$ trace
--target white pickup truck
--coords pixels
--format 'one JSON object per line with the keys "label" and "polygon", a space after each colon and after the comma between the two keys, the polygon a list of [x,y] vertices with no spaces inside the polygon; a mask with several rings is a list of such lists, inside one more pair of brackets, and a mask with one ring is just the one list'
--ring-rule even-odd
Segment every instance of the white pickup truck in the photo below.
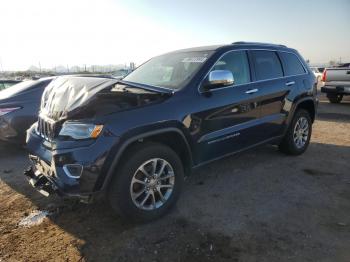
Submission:
{"label": "white pickup truck", "polygon": [[331,68],[326,68],[323,73],[322,80],[324,82],[324,86],[321,88],[321,92],[326,93],[328,98],[331,103],[340,103],[344,95],[350,95],[350,62],[339,67]]}

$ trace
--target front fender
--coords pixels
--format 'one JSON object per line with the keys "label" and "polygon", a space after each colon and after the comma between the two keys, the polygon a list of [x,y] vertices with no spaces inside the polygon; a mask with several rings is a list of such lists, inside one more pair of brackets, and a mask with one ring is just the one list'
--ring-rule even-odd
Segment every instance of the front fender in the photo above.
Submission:
{"label": "front fender", "polygon": [[180,126],[164,127],[160,127],[156,128],[149,126],[150,127],[136,128],[121,136],[117,144],[114,145],[110,151],[105,163],[104,167],[98,180],[95,187],[95,191],[106,190],[111,181],[116,168],[118,165],[122,156],[125,152],[128,147],[133,143],[137,141],[141,141],[145,138],[164,133],[174,132],[182,137],[183,141],[185,144],[192,164],[192,150],[190,145],[183,131]]}

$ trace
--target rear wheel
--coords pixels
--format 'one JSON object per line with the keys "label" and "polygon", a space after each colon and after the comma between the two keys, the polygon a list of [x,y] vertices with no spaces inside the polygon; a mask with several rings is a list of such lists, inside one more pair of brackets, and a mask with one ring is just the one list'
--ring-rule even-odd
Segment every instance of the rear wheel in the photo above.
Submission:
{"label": "rear wheel", "polygon": [[160,217],[168,212],[171,207],[175,204],[181,190],[184,174],[183,167],[181,161],[175,152],[170,148],[162,144],[148,143],[143,145],[139,145],[130,150],[122,159],[124,163],[116,171],[118,172],[112,181],[108,195],[111,207],[124,218],[137,222],[146,222]]}
{"label": "rear wheel", "polygon": [[296,113],[290,126],[289,127],[287,132],[280,145],[279,144],[279,149],[283,152],[287,154],[294,155],[298,155],[304,153],[307,148],[309,144],[312,130],[312,121],[309,112],[303,109],[299,109]]}
{"label": "rear wheel", "polygon": [[343,97],[343,95],[337,94],[327,94],[327,96],[328,100],[332,103],[340,103]]}

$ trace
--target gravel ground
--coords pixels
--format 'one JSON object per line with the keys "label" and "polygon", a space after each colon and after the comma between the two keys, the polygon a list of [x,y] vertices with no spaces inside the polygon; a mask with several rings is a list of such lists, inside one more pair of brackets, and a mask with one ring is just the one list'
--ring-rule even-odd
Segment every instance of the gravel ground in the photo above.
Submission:
{"label": "gravel ground", "polygon": [[[187,179],[179,202],[169,215],[157,221],[144,225],[132,225],[121,221],[118,216],[114,215],[103,201],[88,205],[62,200],[56,197],[46,198],[33,190],[21,175],[27,161],[25,151],[5,145],[0,145],[0,261],[206,261],[350,261],[350,99],[339,105],[330,104],[321,96],[318,119],[315,123],[310,147],[303,156],[294,157],[283,155],[274,146],[264,146],[239,155],[223,159],[199,169]],[[39,225],[28,228],[19,226],[19,221],[36,209],[49,211],[53,214]]]}

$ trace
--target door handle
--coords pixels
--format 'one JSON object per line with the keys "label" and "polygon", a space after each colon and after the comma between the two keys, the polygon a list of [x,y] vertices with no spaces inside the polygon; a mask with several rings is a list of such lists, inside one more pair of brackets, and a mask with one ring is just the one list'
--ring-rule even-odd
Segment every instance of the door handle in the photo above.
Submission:
{"label": "door handle", "polygon": [[295,81],[288,81],[290,82],[286,82],[286,86],[291,86],[295,84]]}
{"label": "door handle", "polygon": [[258,89],[251,89],[249,90],[248,90],[244,93],[248,94],[252,94],[258,92]]}

